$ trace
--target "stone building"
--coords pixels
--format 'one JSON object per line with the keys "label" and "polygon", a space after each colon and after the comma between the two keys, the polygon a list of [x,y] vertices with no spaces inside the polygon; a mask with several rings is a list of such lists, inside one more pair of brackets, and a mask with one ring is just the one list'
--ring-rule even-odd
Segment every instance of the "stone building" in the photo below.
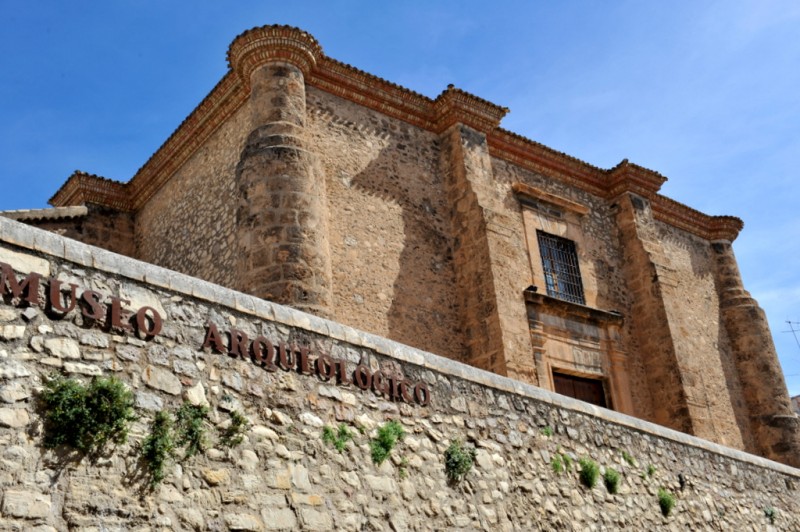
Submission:
{"label": "stone building", "polygon": [[4,212],[6,216],[86,243],[322,317],[461,362],[725,445],[796,466],[800,465],[800,435],[764,313],[744,289],[731,245],[743,225],[736,217],[706,215],[659,194],[664,176],[625,160],[606,171],[499,127],[507,109],[450,85],[434,100],[328,57],[312,36],[291,26],[265,26],[242,33],[228,48],[229,72],[128,182],[119,182],[81,172],[74,173],[51,199],[52,209]]}

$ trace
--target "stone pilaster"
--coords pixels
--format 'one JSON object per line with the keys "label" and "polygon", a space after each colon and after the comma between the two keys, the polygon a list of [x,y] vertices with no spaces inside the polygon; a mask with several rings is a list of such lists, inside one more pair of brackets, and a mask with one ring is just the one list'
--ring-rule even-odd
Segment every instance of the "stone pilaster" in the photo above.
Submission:
{"label": "stone pilaster", "polygon": [[252,129],[240,158],[236,174],[239,199],[237,214],[237,234],[239,246],[237,269],[240,290],[273,301],[326,317],[330,316],[331,294],[331,268],[328,238],[328,219],[324,177],[317,157],[309,148],[305,133],[306,111],[305,77],[313,68],[321,49],[311,36],[297,29],[285,27],[263,27],[248,31],[234,40],[229,52],[230,63],[250,89],[249,102]]}
{"label": "stone pilaster", "polygon": [[764,456],[800,468],[800,421],[794,414],[765,313],[744,288],[730,240],[716,240],[712,245],[716,267],[715,279],[720,300],[721,319],[730,342],[737,371],[750,418],[755,444],[760,448],[756,451]]}
{"label": "stone pilaster", "polygon": [[647,199],[628,193],[624,193],[616,199],[617,211],[617,222],[624,254],[624,267],[633,305],[630,312],[631,329],[638,348],[636,355],[641,358],[641,363],[645,370],[652,403],[653,422],[695,435],[695,427],[686,391],[686,384],[689,380],[676,351],[675,332],[671,330],[669,312],[665,305],[665,290],[669,289],[671,273],[663,249],[654,232],[652,215]]}
{"label": "stone pilaster", "polygon": [[529,271],[519,274],[511,270],[512,264],[527,264],[525,245],[521,235],[511,229],[514,225],[513,220],[506,220],[492,172],[491,161],[485,134],[459,122],[449,127],[442,135],[442,171],[446,178],[448,195],[453,209],[451,216],[454,239],[454,263],[459,306],[468,354],[466,362],[477,367],[537,384],[533,350],[525,305],[522,292],[529,281]]}

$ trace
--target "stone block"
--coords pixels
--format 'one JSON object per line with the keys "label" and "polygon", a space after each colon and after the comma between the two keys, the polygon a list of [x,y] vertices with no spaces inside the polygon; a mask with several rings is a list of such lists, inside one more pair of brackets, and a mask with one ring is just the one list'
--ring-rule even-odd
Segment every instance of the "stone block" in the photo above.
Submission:
{"label": "stone block", "polygon": [[147,386],[167,393],[173,395],[180,395],[182,388],[180,380],[170,371],[149,364],[142,373],[142,379]]}
{"label": "stone block", "polygon": [[266,508],[261,511],[262,518],[267,530],[298,530],[297,518],[294,512],[291,508]]}
{"label": "stone block", "polygon": [[22,409],[4,408],[0,408],[0,426],[15,428],[20,428],[26,426],[31,421],[27,410]]}
{"label": "stone block", "polygon": [[305,530],[322,531],[331,530],[333,524],[332,519],[329,513],[324,511],[319,511],[309,508],[300,508],[300,514]]}
{"label": "stone block", "polygon": [[102,375],[102,370],[97,366],[91,364],[87,364],[70,362],[65,362],[63,365],[64,370],[68,373],[75,374],[80,374],[84,375],[97,376]]}
{"label": "stone block", "polygon": [[70,338],[49,338],[44,340],[44,349],[54,357],[69,359],[80,359],[80,348],[77,342]]}
{"label": "stone block", "polygon": [[6,490],[3,499],[2,512],[4,516],[8,516],[29,519],[45,518],[49,516],[51,511],[51,502],[48,496],[40,493],[27,491]]}
{"label": "stone block", "polygon": [[262,530],[263,526],[260,519],[256,516],[250,514],[236,513],[226,513],[224,517],[226,523],[230,531],[255,531]]}
{"label": "stone block", "polygon": [[49,261],[38,257],[23,253],[16,252],[4,247],[0,247],[0,262],[4,262],[12,266],[15,271],[25,274],[32,272],[40,273],[44,277],[50,276],[51,271]]}

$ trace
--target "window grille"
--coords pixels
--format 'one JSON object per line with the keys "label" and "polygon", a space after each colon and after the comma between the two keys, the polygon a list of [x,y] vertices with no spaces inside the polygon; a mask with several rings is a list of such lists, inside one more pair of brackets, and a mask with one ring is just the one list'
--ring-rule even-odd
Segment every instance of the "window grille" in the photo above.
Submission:
{"label": "window grille", "polygon": [[578,304],[585,304],[585,300],[579,268],[575,244],[570,240],[546,233],[537,230],[538,242],[543,265],[544,274],[547,291],[546,295]]}

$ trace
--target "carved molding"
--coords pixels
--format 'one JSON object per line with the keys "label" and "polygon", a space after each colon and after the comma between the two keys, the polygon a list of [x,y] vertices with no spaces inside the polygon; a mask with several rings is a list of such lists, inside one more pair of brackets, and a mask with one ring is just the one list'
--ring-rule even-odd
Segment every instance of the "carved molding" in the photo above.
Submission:
{"label": "carved molding", "polygon": [[532,200],[545,202],[575,213],[581,216],[588,214],[591,210],[586,206],[563,197],[552,194],[533,186],[518,182],[512,184],[512,190],[519,198],[523,199],[528,198]]}
{"label": "carved molding", "polygon": [[128,211],[138,211],[216,130],[246,102],[249,96],[249,76],[258,66],[271,61],[290,62],[303,70],[307,84],[378,112],[432,132],[441,132],[456,123],[462,123],[486,134],[491,156],[563,182],[597,196],[610,199],[624,192],[633,192],[649,199],[657,219],[706,239],[734,239],[742,226],[741,219],[725,216],[709,216],[656,193],[667,178],[657,173],[624,160],[614,168],[605,170],[521,136],[500,128],[499,123],[509,110],[450,85],[435,100],[326,56],[314,37],[299,29],[287,26],[265,26],[248,30],[235,38],[228,51],[230,70],[162,145],[126,184],[80,173],[83,177],[71,176],[49,201],[54,206],[76,205],[89,201]]}

